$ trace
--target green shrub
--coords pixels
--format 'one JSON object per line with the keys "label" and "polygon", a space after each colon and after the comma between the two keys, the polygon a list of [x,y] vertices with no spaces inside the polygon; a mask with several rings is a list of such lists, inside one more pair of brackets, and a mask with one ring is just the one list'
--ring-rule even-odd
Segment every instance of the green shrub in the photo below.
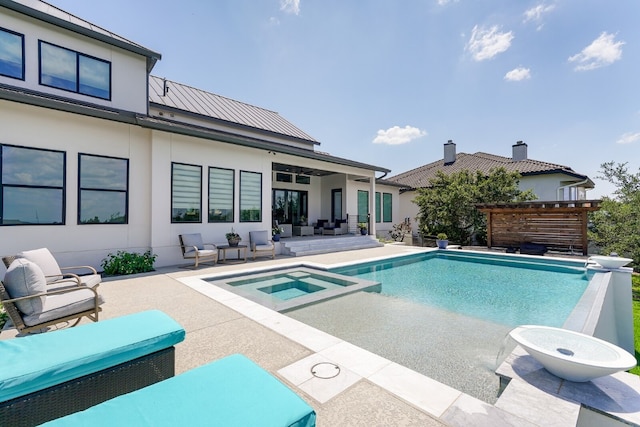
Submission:
{"label": "green shrub", "polygon": [[109,253],[107,258],[103,259],[101,264],[105,275],[111,276],[114,275],[124,275],[140,273],[152,271],[154,270],[153,266],[157,255],[151,253],[151,251],[147,251],[143,254],[121,251],[119,251],[115,254]]}

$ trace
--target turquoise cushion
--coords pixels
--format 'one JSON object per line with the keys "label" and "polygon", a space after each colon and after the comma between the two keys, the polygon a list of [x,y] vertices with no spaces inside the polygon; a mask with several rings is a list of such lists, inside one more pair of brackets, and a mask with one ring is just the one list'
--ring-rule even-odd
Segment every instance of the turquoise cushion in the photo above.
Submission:
{"label": "turquoise cushion", "polygon": [[282,426],[305,427],[315,426],[316,415],[312,408],[301,398],[273,376],[242,355],[232,355],[171,378],[102,403],[86,410],[42,424],[46,426],[187,426]]}
{"label": "turquoise cushion", "polygon": [[0,341],[0,353],[4,361],[0,366],[0,402],[24,395],[120,364],[174,345],[184,340],[185,331],[176,321],[161,311],[153,310],[61,330]]}

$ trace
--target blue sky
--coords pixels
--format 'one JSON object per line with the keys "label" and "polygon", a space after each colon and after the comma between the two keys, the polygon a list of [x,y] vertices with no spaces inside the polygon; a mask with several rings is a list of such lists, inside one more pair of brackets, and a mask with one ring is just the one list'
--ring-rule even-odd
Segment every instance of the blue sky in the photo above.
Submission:
{"label": "blue sky", "polygon": [[528,158],[566,165],[596,181],[596,189],[587,193],[590,199],[610,194],[614,187],[597,178],[603,161],[627,162],[631,173],[640,171],[640,33],[637,28],[640,6],[638,0],[561,0],[533,1],[493,0],[369,0],[365,1],[311,0],[217,0],[213,1],[119,0],[97,2],[82,0],[50,0],[54,5],[164,55],[151,73],[277,112],[322,143],[318,150],[391,169],[391,176],[442,158],[444,144],[449,138],[457,144],[457,152],[481,152],[510,157],[512,145],[520,139],[528,144]]}

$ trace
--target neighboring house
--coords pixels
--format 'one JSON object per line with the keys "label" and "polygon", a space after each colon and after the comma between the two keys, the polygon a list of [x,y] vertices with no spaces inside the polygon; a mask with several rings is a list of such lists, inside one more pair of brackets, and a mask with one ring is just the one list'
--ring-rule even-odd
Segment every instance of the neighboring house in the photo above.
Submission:
{"label": "neighboring house", "polygon": [[527,153],[527,144],[519,141],[512,146],[512,157],[505,157],[479,152],[474,154],[456,153],[456,144],[449,140],[444,146],[444,158],[406,172],[390,177],[385,180],[402,186],[400,197],[400,210],[402,217],[411,219],[415,232],[417,228],[415,219],[419,210],[417,205],[413,202],[419,188],[428,187],[439,171],[448,174],[456,173],[465,170],[473,172],[479,171],[487,174],[493,169],[502,167],[509,172],[518,172],[521,176],[519,187],[523,190],[531,189],[536,195],[538,201],[573,200],[586,200],[586,190],[594,188],[594,184],[589,177],[575,172],[569,167],[537,160],[529,159]]}
{"label": "neighboring house", "polygon": [[[0,254],[7,255],[39,247],[48,247],[66,265],[88,264],[98,267],[108,253],[123,250],[140,252],[149,250],[158,255],[156,266],[176,264],[182,261],[177,235],[199,231],[208,242],[223,243],[225,233],[234,228],[247,242],[249,230],[270,229],[273,220],[296,225],[304,216],[310,224],[318,219],[349,219],[354,233],[358,217],[379,213],[381,229],[399,221],[399,188],[393,184],[376,183],[376,174],[388,174],[388,169],[341,158],[314,150],[319,142],[274,112],[150,75],[161,55],[38,0],[0,1],[0,231]],[[370,233],[376,233],[376,220],[371,220]]]}

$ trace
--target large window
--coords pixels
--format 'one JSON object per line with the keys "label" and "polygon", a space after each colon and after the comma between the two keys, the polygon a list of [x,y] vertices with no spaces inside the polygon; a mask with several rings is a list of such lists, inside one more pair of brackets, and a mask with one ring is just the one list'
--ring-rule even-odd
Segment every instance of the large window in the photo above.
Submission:
{"label": "large window", "polygon": [[375,196],[375,219],[376,223],[380,223],[381,221],[381,193],[376,191]]}
{"label": "large window", "polygon": [[78,205],[78,224],[128,224],[128,169],[129,163],[127,159],[115,158],[85,154],[79,154]]}
{"label": "large window", "polygon": [[390,193],[383,193],[382,204],[383,218],[383,222],[392,222],[392,194]]}
{"label": "large window", "polygon": [[369,191],[358,190],[357,197],[358,218],[358,222],[363,222],[368,223],[369,219]]}
{"label": "large window", "polygon": [[172,206],[171,219],[172,223],[189,222],[201,222],[201,206],[202,166],[172,163]]}
{"label": "large window", "polygon": [[0,75],[18,79],[24,80],[24,36],[6,29],[0,28]]}
{"label": "large window", "polygon": [[111,64],[112,63],[45,42],[39,41],[40,63],[40,84],[107,100],[111,100]]}
{"label": "large window", "polygon": [[254,172],[242,171],[240,173],[240,222],[260,222],[262,219],[262,174]]}
{"label": "large window", "polygon": [[65,180],[66,158],[65,152],[21,147],[6,145],[0,145],[0,197],[1,225],[64,224],[65,196]]}
{"label": "large window", "polygon": [[209,195],[208,222],[234,222],[234,170],[209,167]]}

